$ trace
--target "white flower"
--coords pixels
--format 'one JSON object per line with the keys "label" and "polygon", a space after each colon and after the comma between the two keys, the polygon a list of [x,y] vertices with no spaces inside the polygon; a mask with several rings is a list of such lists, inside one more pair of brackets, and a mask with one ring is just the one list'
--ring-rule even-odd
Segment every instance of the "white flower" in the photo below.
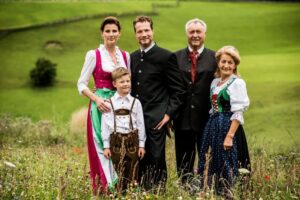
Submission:
{"label": "white flower", "polygon": [[16,164],[15,166],[13,163],[6,161],[4,161],[4,164],[10,167],[15,168],[16,168]]}
{"label": "white flower", "polygon": [[240,174],[248,174],[251,172],[247,169],[243,168],[239,168],[238,170]]}
{"label": "white flower", "polygon": [[176,199],[181,200],[183,199],[182,196],[180,196]]}

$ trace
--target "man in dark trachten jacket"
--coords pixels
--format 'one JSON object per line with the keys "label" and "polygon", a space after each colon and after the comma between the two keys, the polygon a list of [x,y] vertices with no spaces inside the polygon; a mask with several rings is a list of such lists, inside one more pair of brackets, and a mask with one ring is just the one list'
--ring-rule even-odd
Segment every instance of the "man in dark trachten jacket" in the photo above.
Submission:
{"label": "man in dark trachten jacket", "polygon": [[167,129],[166,125],[173,118],[182,102],[182,98],[184,94],[183,84],[175,54],[158,46],[153,42],[153,23],[150,17],[144,16],[138,16],[133,23],[135,35],[140,45],[140,48],[131,54],[132,93],[132,95],[140,100],[143,108],[147,138],[145,146],[146,153],[144,158],[140,162],[140,171],[139,175],[141,180],[141,184],[147,189],[149,189],[160,184],[164,185],[167,178],[167,172],[165,156],[165,146]]}
{"label": "man in dark trachten jacket", "polygon": [[217,67],[217,64],[215,58],[215,52],[205,47],[204,48],[204,43],[206,35],[206,25],[204,21],[197,19],[192,19],[186,23],[185,28],[189,46],[176,52],[177,59],[180,70],[183,77],[184,85],[186,92],[187,92],[184,100],[184,104],[181,106],[178,117],[174,121],[177,170],[179,177],[181,177],[183,183],[185,183],[192,174],[193,176],[193,169],[196,151],[195,150],[197,145],[198,152],[200,147],[202,133],[209,116],[210,102],[209,96],[210,92],[210,85],[214,77],[214,73]]}

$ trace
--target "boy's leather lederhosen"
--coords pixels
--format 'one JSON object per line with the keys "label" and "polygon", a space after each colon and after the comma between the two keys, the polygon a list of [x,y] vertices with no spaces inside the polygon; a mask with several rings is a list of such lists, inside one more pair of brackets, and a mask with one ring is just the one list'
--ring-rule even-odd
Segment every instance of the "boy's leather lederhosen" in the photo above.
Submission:
{"label": "boy's leather lederhosen", "polygon": [[[114,130],[111,136],[110,142],[111,154],[112,161],[119,178],[118,191],[123,190],[127,188],[127,184],[134,181],[137,181],[138,169],[138,153],[139,145],[138,130],[133,128],[132,116],[131,115],[133,107],[135,102],[135,97],[131,106],[130,110],[126,109],[119,109],[115,110],[112,102],[110,98],[110,101],[114,116]],[[116,130],[116,115],[125,115],[123,116],[129,115],[129,133],[123,134],[125,133],[118,133]]]}

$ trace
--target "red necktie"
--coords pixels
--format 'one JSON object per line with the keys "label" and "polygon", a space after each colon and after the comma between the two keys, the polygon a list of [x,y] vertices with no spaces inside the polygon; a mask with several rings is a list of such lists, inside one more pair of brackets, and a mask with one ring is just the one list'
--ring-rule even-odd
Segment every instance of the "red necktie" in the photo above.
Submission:
{"label": "red necktie", "polygon": [[191,64],[192,62],[191,69],[191,76],[192,82],[194,82],[196,77],[196,72],[197,74],[196,70],[197,64],[198,52],[190,52]]}

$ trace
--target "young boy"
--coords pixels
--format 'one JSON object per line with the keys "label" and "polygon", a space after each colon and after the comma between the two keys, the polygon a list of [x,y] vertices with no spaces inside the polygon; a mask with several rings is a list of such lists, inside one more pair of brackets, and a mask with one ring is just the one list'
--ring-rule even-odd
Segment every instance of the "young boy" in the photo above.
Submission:
{"label": "young boy", "polygon": [[110,105],[111,107],[110,112],[103,113],[102,120],[102,136],[104,148],[104,155],[107,159],[111,158],[115,169],[118,175],[119,181],[117,188],[118,191],[126,189],[128,183],[137,181],[138,169],[138,160],[143,158],[146,150],[144,149],[146,137],[145,132],[144,120],[142,107],[140,101],[130,95],[131,87],[131,78],[127,69],[122,67],[118,67],[112,73],[113,84],[117,91],[110,99]]}

